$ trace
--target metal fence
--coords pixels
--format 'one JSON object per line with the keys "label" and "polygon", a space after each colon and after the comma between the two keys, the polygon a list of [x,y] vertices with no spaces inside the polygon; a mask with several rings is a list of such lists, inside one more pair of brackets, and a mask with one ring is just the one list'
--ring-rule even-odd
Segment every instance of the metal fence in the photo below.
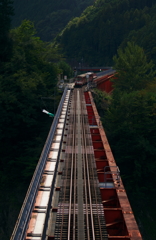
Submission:
{"label": "metal fence", "polygon": [[45,165],[48,155],[51,145],[52,141],[54,137],[56,128],[58,123],[62,108],[67,92],[68,88],[66,87],[65,89],[58,108],[51,127],[46,141],[43,149],[38,163],[33,176],[29,187],[24,201],[20,212],[14,229],[10,240],[23,240],[25,237],[26,232],[28,224],[34,204],[38,190],[38,189],[42,175]]}

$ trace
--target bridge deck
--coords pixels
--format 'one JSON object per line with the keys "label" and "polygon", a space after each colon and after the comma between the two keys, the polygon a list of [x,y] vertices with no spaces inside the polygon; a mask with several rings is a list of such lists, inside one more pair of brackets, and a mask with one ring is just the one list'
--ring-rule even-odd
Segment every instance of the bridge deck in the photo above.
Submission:
{"label": "bridge deck", "polygon": [[[131,208],[120,176],[120,172],[117,166],[113,156],[94,103],[90,92],[83,92],[83,89],[74,89],[74,91],[66,89],[63,98],[55,118],[52,129],[53,135],[45,144],[50,144],[44,162],[40,161],[38,163],[43,165],[43,170],[41,175],[39,184],[36,186],[34,198],[31,194],[32,182],[31,184],[14,230],[11,240],[20,240],[29,239],[34,240],[71,239],[75,240],[96,239],[107,240],[119,239],[140,240],[142,239]],[[30,204],[31,196],[33,204],[29,211],[24,211]],[[34,182],[37,177],[33,177]],[[36,169],[35,176],[37,175]]]}

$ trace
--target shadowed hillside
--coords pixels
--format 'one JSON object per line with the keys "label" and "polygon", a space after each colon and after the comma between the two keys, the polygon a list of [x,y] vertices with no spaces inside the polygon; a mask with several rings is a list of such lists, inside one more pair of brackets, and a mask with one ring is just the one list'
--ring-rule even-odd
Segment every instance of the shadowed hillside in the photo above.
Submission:
{"label": "shadowed hillside", "polygon": [[18,27],[16,26],[20,25],[22,20],[27,19],[28,19],[34,22],[39,36],[40,36],[42,40],[49,41],[50,41],[55,37],[57,33],[59,33],[72,18],[80,15],[85,8],[90,5],[95,1],[91,0],[68,0],[64,1],[60,0],[55,1],[47,0],[43,1],[39,0],[38,1],[34,0],[14,0],[14,3],[15,15],[13,18],[13,26]]}

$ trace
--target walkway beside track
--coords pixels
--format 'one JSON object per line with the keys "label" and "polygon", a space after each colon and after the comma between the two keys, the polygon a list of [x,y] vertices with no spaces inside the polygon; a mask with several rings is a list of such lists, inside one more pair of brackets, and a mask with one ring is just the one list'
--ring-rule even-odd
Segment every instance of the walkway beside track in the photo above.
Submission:
{"label": "walkway beside track", "polygon": [[51,199],[54,189],[55,178],[56,178],[58,164],[61,147],[62,139],[63,134],[65,125],[70,94],[71,91],[66,88],[64,92],[59,105],[54,119],[41,155],[32,179],[25,198],[20,212],[13,232],[10,240],[17,240],[32,239],[36,240],[40,239],[44,239],[45,234],[46,230],[46,223],[48,219]]}

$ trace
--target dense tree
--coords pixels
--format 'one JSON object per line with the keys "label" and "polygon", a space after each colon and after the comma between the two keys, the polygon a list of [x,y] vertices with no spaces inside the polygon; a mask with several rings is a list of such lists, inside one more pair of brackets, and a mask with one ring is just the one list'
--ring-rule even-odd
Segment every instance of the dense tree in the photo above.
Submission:
{"label": "dense tree", "polygon": [[[39,38],[35,36],[35,32],[33,24],[29,21],[24,21],[20,27],[11,31],[11,35],[13,40],[13,55],[10,61],[5,66],[4,70],[4,74],[0,76],[0,83],[1,87],[0,96],[0,110],[2,114],[3,118],[0,118],[0,132],[1,130],[0,140],[2,143],[0,149],[3,153],[1,154],[4,155],[5,148],[7,147],[6,142],[15,144],[11,147],[19,148],[16,146],[23,143],[27,140],[30,133],[35,136],[38,124],[37,125],[38,120],[41,116],[41,111],[39,110],[40,104],[40,99],[43,95],[45,97],[51,95],[54,87],[56,86],[58,69],[56,64],[47,62],[46,59],[46,53],[47,49],[43,42]],[[6,166],[4,158],[3,160],[5,166]],[[8,154],[7,159],[11,156]],[[19,150],[17,150],[16,155]]]}
{"label": "dense tree", "polygon": [[[57,90],[56,86],[57,82],[57,74],[60,72],[56,62],[61,59],[55,49],[51,49],[52,47],[41,41],[35,34],[36,32],[33,23],[29,21],[24,21],[18,28],[11,30],[10,36],[12,37],[13,47],[12,55],[9,61],[3,64],[3,70],[0,75],[0,110],[1,114],[0,121],[0,193],[0,239],[8,240],[11,233],[26,191],[45,141],[52,121],[53,120],[42,113],[42,108],[46,106],[49,111],[53,112],[53,103],[58,104],[59,99],[54,99],[53,95],[54,91],[57,97]],[[49,99],[46,103],[42,101],[43,97]],[[20,195],[16,194],[16,188],[20,191]],[[48,62],[50,58],[52,62]]]}
{"label": "dense tree", "polygon": [[117,73],[117,78],[114,82],[115,88],[120,90],[121,91],[131,92],[134,91],[143,89],[150,83],[154,81],[154,77],[156,73],[153,68],[154,68],[154,63],[153,65],[152,61],[148,62],[145,54],[142,48],[135,44],[128,41],[127,46],[123,51],[121,47],[117,52],[119,54],[113,58],[115,63],[114,68],[116,69]]}
{"label": "dense tree", "polygon": [[[143,190],[147,190],[151,187],[151,192],[156,182],[155,176],[156,164],[155,158],[156,150],[156,146],[155,142],[156,138],[156,118],[155,114],[156,108],[156,91],[152,92],[146,90],[134,91],[130,93],[122,92],[120,97],[117,102],[115,96],[107,114],[105,121],[107,130],[109,133],[111,144],[113,150],[117,161],[121,169],[121,173],[125,176],[122,178],[126,180],[126,188],[132,190],[137,190],[140,186],[140,192]],[[142,184],[147,175],[150,175],[151,186],[148,183]]]}
{"label": "dense tree", "polygon": [[[121,44],[124,39],[126,43],[129,39],[133,40],[134,33],[140,41],[136,42],[139,44],[147,38],[146,44],[142,45],[146,51],[150,54],[151,45],[150,42],[150,38],[152,41],[152,53],[154,53],[155,34],[148,30],[146,35],[142,28],[146,27],[148,29],[153,29],[154,33],[154,28],[150,28],[153,24],[153,20],[156,11],[155,8],[156,1],[149,1],[147,4],[147,1],[121,0],[119,1],[115,0],[111,0],[107,1],[103,0],[97,0],[94,4],[86,9],[79,18],[72,19],[67,25],[61,33],[57,36],[56,40],[62,47],[68,59],[75,58],[79,62],[83,55],[84,62],[85,62],[91,65],[109,65],[113,64],[112,58],[116,53],[117,49]],[[140,32],[140,28],[142,31]]]}
{"label": "dense tree", "polygon": [[60,68],[60,73],[62,76],[62,77],[66,76],[68,78],[72,77],[73,73],[73,72],[70,66],[64,61],[60,61],[58,64],[59,70]]}
{"label": "dense tree", "polygon": [[148,16],[144,14],[144,18],[146,19],[146,24],[137,31],[135,30],[131,31],[128,36],[124,39],[122,43],[122,47],[126,46],[127,40],[127,39],[134,42],[143,48],[144,48],[146,54],[148,58],[148,59],[152,59],[156,64],[156,53],[155,49],[156,43],[156,35],[155,31],[156,25],[156,17],[155,19],[156,6],[154,5],[149,12]]}
{"label": "dense tree", "polygon": [[90,5],[95,1],[91,0],[68,0],[64,1],[60,0],[54,1],[49,0],[41,1],[32,0],[30,1],[25,0],[21,1],[22,0],[14,0],[15,15],[13,18],[13,26],[17,27],[21,22],[22,20],[27,19],[28,19],[34,22],[39,36],[40,36],[42,40],[49,41],[50,41],[55,37],[57,33],[59,33],[72,18],[80,15],[85,8]]}
{"label": "dense tree", "polygon": [[95,89],[92,90],[93,96],[95,100],[96,107],[98,108],[98,112],[99,114],[102,118],[102,121],[105,116],[106,112],[109,107],[111,103],[112,98],[110,94],[107,93],[95,88]]}

